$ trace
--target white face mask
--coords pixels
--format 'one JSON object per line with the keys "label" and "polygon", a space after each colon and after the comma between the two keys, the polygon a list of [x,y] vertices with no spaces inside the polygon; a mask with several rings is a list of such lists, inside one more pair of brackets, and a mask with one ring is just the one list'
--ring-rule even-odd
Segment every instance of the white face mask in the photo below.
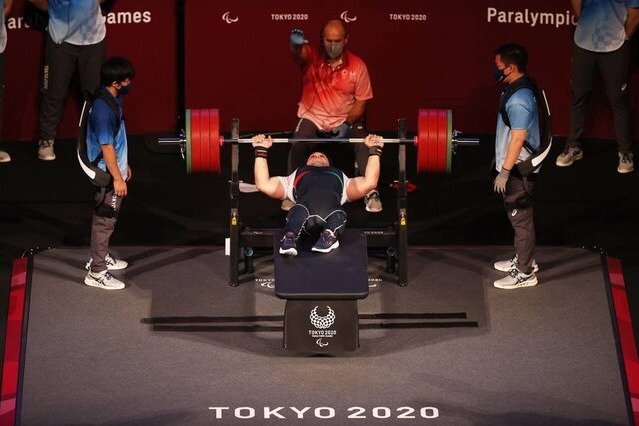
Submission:
{"label": "white face mask", "polygon": [[329,42],[324,44],[324,48],[329,58],[334,59],[339,58],[343,53],[344,48],[344,44],[342,43],[333,42]]}

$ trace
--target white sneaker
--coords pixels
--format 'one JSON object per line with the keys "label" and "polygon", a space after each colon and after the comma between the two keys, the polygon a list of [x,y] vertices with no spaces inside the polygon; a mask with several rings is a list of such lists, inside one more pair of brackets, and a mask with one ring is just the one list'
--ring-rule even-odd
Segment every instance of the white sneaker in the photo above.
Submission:
{"label": "white sneaker", "polygon": [[[107,267],[107,270],[119,270],[124,269],[128,266],[128,262],[120,259],[116,259],[109,254],[108,253],[105,259]],[[90,269],[92,263],[92,259],[89,259],[85,266],[86,271]]]}
{"label": "white sneaker", "polygon": [[1,149],[0,150],[0,163],[9,162],[11,161],[11,158],[9,154],[5,151]]}
{"label": "white sneaker", "polygon": [[634,164],[633,157],[634,157],[632,153],[618,153],[619,161],[617,171],[620,173],[629,173],[634,171]]}
{"label": "white sneaker", "polygon": [[571,165],[575,162],[583,158],[583,153],[581,149],[577,147],[566,147],[562,153],[557,157],[556,161],[556,165],[562,167],[567,167]]}
{"label": "white sneaker", "polygon": [[48,139],[46,140],[40,140],[38,150],[38,158],[45,161],[50,161],[55,160],[56,156],[54,150],[54,139]]}
{"label": "white sneaker", "polygon": [[125,284],[121,281],[116,278],[107,270],[97,273],[89,272],[84,279],[84,283],[89,286],[100,288],[107,290],[117,290],[125,288]]}
{"label": "white sneaker", "polygon": [[382,203],[377,190],[372,190],[364,198],[366,211],[376,213],[382,211]]}
{"label": "white sneaker", "polygon": [[[518,263],[518,256],[516,255],[510,259],[499,261],[494,263],[494,268],[499,271],[508,272],[517,267]],[[536,261],[533,258],[532,264],[533,272],[539,272],[539,267]]]}
{"label": "white sneaker", "polygon": [[538,280],[534,272],[530,274],[526,275],[521,272],[516,268],[511,270],[507,276],[501,279],[494,282],[494,286],[497,288],[506,289],[514,289],[522,287],[527,287],[534,286],[538,284]]}

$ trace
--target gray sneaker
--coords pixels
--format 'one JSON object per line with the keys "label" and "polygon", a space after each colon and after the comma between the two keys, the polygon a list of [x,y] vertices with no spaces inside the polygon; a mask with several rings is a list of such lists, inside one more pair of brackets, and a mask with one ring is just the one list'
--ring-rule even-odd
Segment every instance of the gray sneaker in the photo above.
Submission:
{"label": "gray sneaker", "polygon": [[11,158],[9,154],[5,151],[1,149],[0,150],[0,163],[9,162],[11,161]]}
{"label": "gray sneaker", "polygon": [[562,167],[567,167],[571,165],[575,162],[583,158],[583,153],[581,149],[577,147],[566,147],[562,153],[557,157],[556,161],[556,165]]}
{"label": "gray sneaker", "polygon": [[125,288],[125,284],[121,281],[116,278],[107,270],[98,273],[88,272],[84,280],[84,283],[89,286],[95,287],[107,290],[117,290]]}
{"label": "gray sneaker", "polygon": [[634,171],[634,167],[633,154],[631,153],[618,153],[619,161],[617,171],[622,174],[627,173]]}
{"label": "gray sneaker", "polygon": [[55,160],[56,156],[54,150],[54,140],[50,139],[44,140],[44,139],[39,141],[38,154],[38,158],[45,161],[50,161]]}
{"label": "gray sneaker", "polygon": [[538,280],[534,272],[527,275],[523,273],[515,268],[511,270],[507,276],[501,279],[494,282],[494,287],[502,289],[516,289],[518,288],[534,286],[538,284]]}
{"label": "gray sneaker", "polygon": [[365,206],[366,211],[376,213],[382,211],[382,205],[381,200],[379,196],[379,192],[376,190],[372,190],[366,195],[364,200],[366,208]]}

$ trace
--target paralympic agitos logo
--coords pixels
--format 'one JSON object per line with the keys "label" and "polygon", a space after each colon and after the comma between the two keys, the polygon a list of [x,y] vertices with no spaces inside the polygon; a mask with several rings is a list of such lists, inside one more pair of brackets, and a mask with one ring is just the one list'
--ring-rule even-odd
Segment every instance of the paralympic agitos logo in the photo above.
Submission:
{"label": "paralympic agitos logo", "polygon": [[231,24],[237,22],[239,19],[240,18],[236,16],[232,18],[230,16],[231,11],[226,11],[222,16],[222,20],[224,20],[227,24]]}
{"label": "paralympic agitos logo", "polygon": [[351,17],[348,16],[348,10],[344,10],[340,15],[340,18],[345,22],[347,23],[352,22],[357,20],[357,16]]}

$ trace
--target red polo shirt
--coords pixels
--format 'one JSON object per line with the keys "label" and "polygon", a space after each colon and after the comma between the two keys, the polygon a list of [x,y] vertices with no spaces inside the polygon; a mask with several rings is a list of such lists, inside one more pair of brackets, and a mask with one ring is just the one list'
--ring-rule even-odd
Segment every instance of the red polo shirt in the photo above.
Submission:
{"label": "red polo shirt", "polygon": [[308,62],[303,65],[303,88],[298,110],[298,117],[310,120],[319,128],[326,131],[330,131],[344,122],[356,100],[367,100],[373,97],[372,87],[366,65],[362,59],[348,51],[344,52],[341,63],[333,69],[316,48],[306,45],[302,48],[308,52]]}

